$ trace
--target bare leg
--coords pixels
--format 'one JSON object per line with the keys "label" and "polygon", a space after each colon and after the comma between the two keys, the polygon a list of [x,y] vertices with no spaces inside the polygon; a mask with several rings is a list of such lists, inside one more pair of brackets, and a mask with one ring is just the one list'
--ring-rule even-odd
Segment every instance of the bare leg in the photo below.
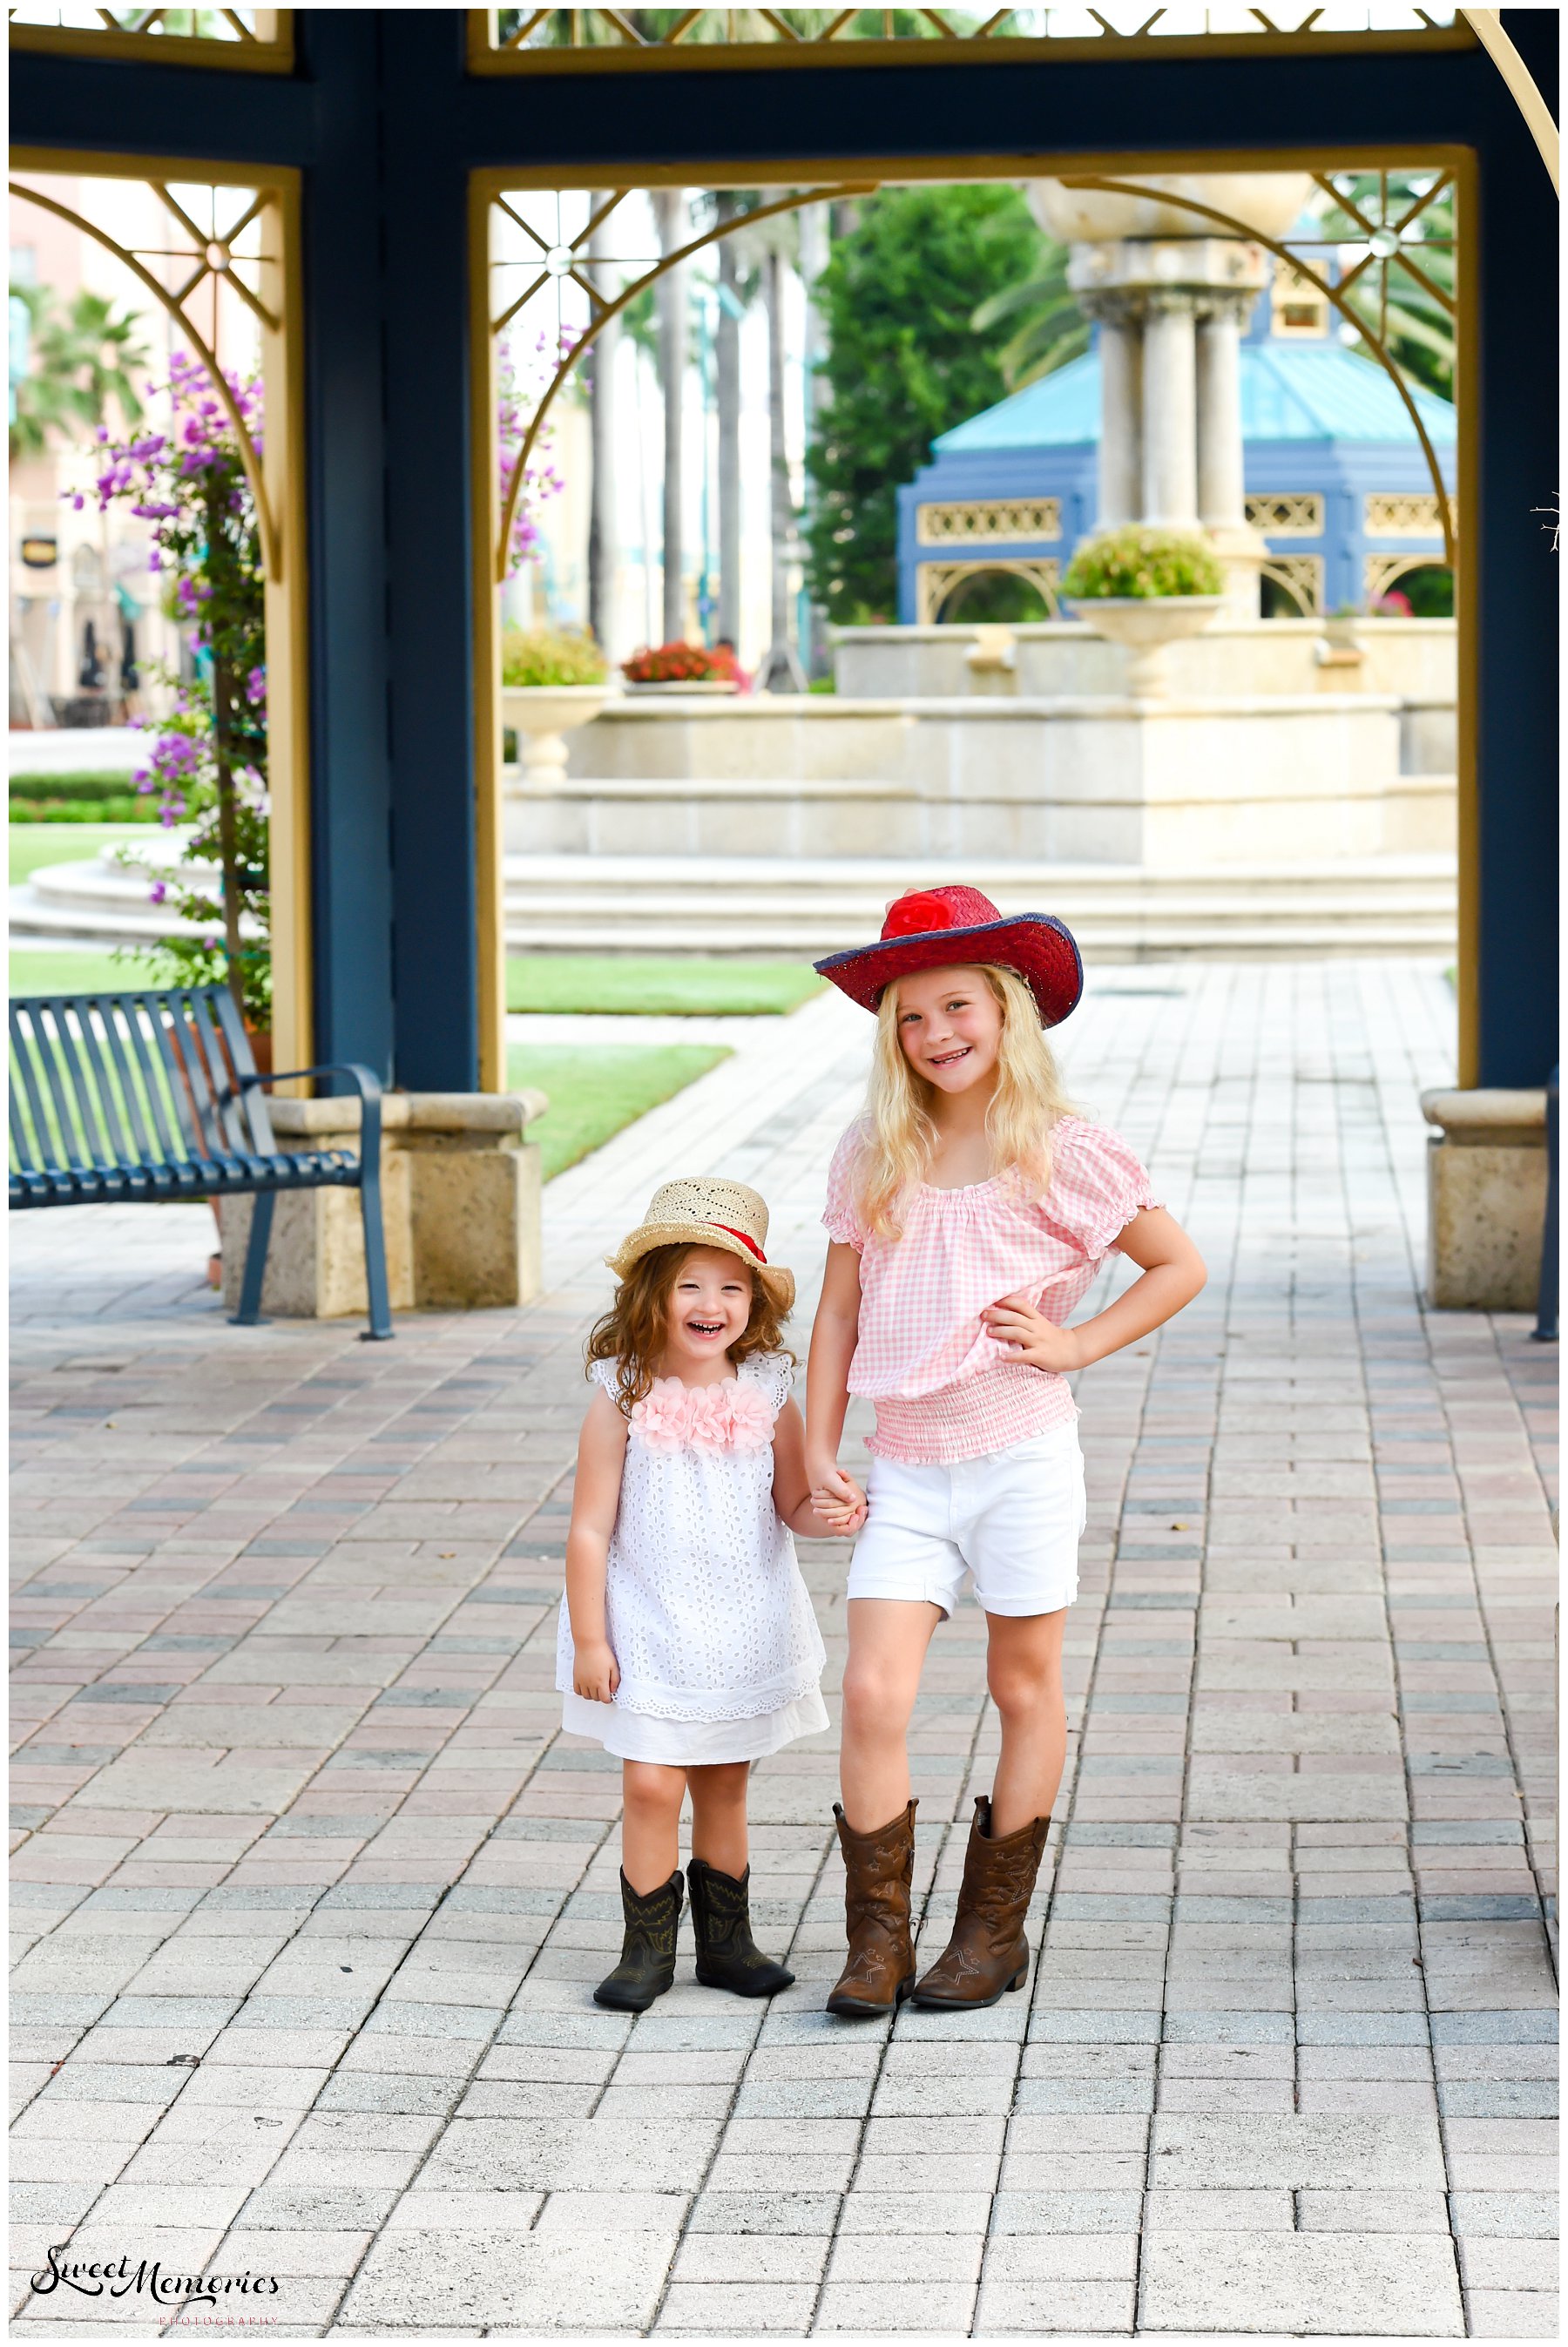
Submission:
{"label": "bare leg", "polygon": [[625,1761],[623,1767],[622,1870],[633,1891],[645,1897],[668,1881],[679,1863],[678,1829],[681,1806],[687,1776],[682,1768],[647,1762]]}
{"label": "bare leg", "polygon": [[692,1767],[687,1773],[692,1794],[693,1814],[692,1841],[692,1857],[739,1881],[749,1863],[746,1809],[750,1763],[743,1762]]}
{"label": "bare leg", "polygon": [[906,1737],[929,1642],[942,1614],[938,1607],[922,1601],[858,1599],[848,1602],[849,1651],[844,1676],[840,1774],[845,1819],[854,1832],[871,1833],[903,1812],[911,1796]]}
{"label": "bare leg", "polygon": [[1066,1608],[1049,1614],[1017,1617],[987,1614],[989,1637],[987,1683],[1001,1720],[1001,1746],[992,1797],[991,1835],[999,1840],[1050,1814],[1059,1788],[1065,1761],[1066,1727],[1061,1676],[1061,1651]]}

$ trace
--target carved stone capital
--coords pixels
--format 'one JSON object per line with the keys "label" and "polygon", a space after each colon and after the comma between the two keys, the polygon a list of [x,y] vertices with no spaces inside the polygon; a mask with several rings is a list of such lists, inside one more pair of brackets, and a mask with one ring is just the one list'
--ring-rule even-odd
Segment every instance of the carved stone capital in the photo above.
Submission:
{"label": "carved stone capital", "polygon": [[1081,289],[1076,296],[1080,308],[1091,318],[1106,324],[1134,329],[1141,325],[1147,307],[1142,290],[1122,288]]}
{"label": "carved stone capital", "polygon": [[1196,313],[1200,323],[1213,322],[1230,324],[1239,332],[1245,332],[1256,298],[1255,292],[1215,289],[1204,291],[1196,299]]}

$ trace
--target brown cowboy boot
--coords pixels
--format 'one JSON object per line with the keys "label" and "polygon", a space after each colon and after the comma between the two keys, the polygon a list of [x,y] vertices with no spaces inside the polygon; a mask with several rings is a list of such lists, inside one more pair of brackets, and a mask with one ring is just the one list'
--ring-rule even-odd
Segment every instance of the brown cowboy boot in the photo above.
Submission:
{"label": "brown cowboy boot", "polygon": [[825,2004],[829,2012],[844,2017],[885,2017],[894,2013],[913,1987],[915,1965],[910,1914],[917,1801],[911,1799],[904,1811],[879,1829],[863,1833],[849,1829],[841,1806],[833,1805],[846,1870],[845,1910],[849,1945],[848,1963]]}
{"label": "brown cowboy boot", "polygon": [[990,1839],[990,1798],[977,1798],[953,1932],[944,1953],[917,1983],[912,1994],[916,2006],[940,2009],[985,2007],[995,2004],[1005,1991],[1020,1989],[1027,1978],[1030,1950],[1022,1927],[1043,1852],[1050,1818],[1040,1818],[1000,1840]]}

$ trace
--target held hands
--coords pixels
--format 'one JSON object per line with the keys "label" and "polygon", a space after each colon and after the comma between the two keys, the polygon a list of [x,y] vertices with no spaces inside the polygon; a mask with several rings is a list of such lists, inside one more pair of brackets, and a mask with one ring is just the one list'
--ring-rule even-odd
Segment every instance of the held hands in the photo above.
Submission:
{"label": "held hands", "polygon": [[1066,1374],[1087,1365],[1079,1333],[1050,1322],[1023,1296],[1015,1293],[985,1308],[980,1317],[987,1331],[1013,1357],[1042,1370]]}
{"label": "held hands", "polygon": [[831,1459],[808,1460],[811,1503],[815,1513],[840,1537],[857,1532],[867,1519],[867,1501],[857,1483]]}
{"label": "held hands", "polygon": [[577,1645],[574,1656],[573,1692],[580,1697],[590,1701],[610,1703],[620,1683],[620,1675],[618,1665],[607,1640]]}

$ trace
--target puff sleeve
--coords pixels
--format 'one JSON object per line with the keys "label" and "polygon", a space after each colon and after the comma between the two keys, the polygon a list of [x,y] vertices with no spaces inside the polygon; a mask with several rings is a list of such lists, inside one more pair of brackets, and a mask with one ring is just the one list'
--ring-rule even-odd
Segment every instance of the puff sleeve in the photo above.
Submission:
{"label": "puff sleeve", "polygon": [[1123,1228],[1142,1210],[1163,1205],[1145,1168],[1121,1135],[1079,1118],[1063,1119],[1054,1137],[1051,1178],[1044,1206],[1050,1221],[1078,1246],[1086,1261],[1097,1262],[1113,1248]]}
{"label": "puff sleeve", "polygon": [[862,1128],[858,1123],[850,1127],[839,1140],[831,1162],[827,1180],[826,1198],[822,1222],[832,1240],[853,1246],[858,1254],[864,1251],[868,1234],[860,1220],[854,1195],[854,1170],[861,1144]]}

